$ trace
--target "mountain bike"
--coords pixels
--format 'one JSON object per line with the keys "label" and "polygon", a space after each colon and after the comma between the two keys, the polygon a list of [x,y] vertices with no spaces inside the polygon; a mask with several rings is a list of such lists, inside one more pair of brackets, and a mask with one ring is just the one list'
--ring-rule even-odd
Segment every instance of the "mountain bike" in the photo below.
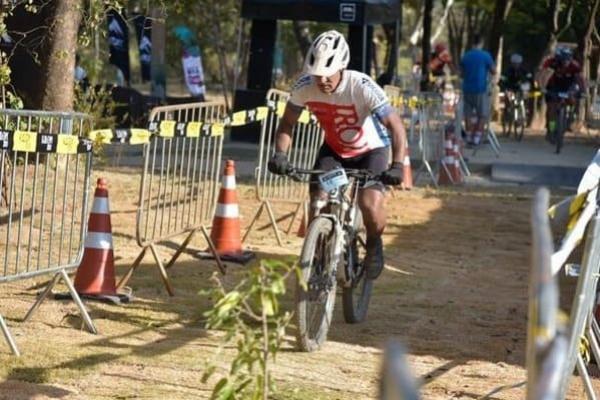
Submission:
{"label": "mountain bike", "polygon": [[342,301],[344,318],[347,323],[361,323],[366,317],[372,290],[373,281],[366,278],[366,269],[363,262],[366,254],[366,234],[360,210],[357,203],[359,189],[368,182],[377,181],[378,177],[373,175],[367,170],[344,169],[338,168],[330,171],[293,169],[287,175],[299,180],[302,175],[317,176],[320,186],[327,195],[327,199],[317,202],[315,209],[316,214],[309,226],[300,256],[301,271],[296,286],[296,302],[297,344],[301,350],[310,352],[316,350],[325,342],[331,323],[337,285],[342,286]]}
{"label": "mountain bike", "polygon": [[506,91],[505,94],[506,97],[504,110],[502,116],[502,127],[503,135],[509,137],[511,134],[511,129],[514,133],[515,137],[518,141],[521,141],[523,137],[525,126],[527,123],[527,116],[526,99],[528,98],[531,85],[529,82],[522,82],[519,86],[519,91]]}
{"label": "mountain bike", "polygon": [[563,92],[557,92],[553,94],[558,103],[557,110],[554,116],[548,122],[548,135],[550,139],[550,142],[556,146],[555,154],[559,154],[563,146],[565,132],[567,131],[574,119],[575,111],[575,103],[576,101],[572,91],[565,91]]}

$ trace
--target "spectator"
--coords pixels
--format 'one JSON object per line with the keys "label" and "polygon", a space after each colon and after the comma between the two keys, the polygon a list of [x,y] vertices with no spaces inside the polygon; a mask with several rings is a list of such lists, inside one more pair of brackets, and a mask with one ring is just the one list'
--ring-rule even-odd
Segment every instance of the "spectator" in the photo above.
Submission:
{"label": "spectator", "polygon": [[485,126],[488,121],[490,110],[488,74],[495,75],[495,64],[489,52],[483,50],[483,41],[481,35],[475,35],[473,48],[466,52],[463,56],[460,63],[461,70],[463,95],[464,112],[468,144],[477,145],[481,142]]}
{"label": "spectator", "polygon": [[85,92],[89,86],[89,81],[87,76],[87,72],[80,64],[80,59],[79,55],[76,55],[76,62],[75,66],[74,75],[75,83],[79,85]]}

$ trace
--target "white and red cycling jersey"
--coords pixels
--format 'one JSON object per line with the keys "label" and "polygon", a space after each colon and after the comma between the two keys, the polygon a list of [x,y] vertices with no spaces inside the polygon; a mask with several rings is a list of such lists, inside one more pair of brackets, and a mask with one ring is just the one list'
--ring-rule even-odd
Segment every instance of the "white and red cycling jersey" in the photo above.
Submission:
{"label": "white and red cycling jersey", "polygon": [[294,84],[289,102],[294,106],[308,108],[316,117],[325,133],[324,142],[337,154],[344,159],[358,156],[377,148],[390,146],[390,138],[386,129],[380,120],[392,110],[388,99],[385,93],[369,76],[357,71],[349,70],[343,70],[341,82],[333,93],[327,94],[320,91],[311,75],[304,75]]}

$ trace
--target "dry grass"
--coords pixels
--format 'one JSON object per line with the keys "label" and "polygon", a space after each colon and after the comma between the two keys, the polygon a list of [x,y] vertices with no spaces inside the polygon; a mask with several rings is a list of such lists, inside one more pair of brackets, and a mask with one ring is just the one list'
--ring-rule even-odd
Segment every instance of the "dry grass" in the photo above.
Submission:
{"label": "dry grass", "polygon": [[[471,189],[434,191],[419,189],[389,197],[389,226],[385,237],[387,268],[377,282],[367,322],[359,325],[344,324],[339,302],[327,345],[315,354],[296,353],[291,337],[277,361],[275,376],[281,391],[274,399],[372,399],[376,395],[382,346],[389,337],[402,340],[409,347],[412,370],[422,380],[424,399],[478,399],[498,388],[525,380],[524,360],[529,239],[529,209],[531,192],[520,190],[511,191]],[[20,321],[40,289],[41,280],[4,284],[0,311],[6,316],[24,357],[12,357],[3,343],[0,349],[0,399],[175,399],[208,398],[211,388],[200,383],[205,361],[217,353],[220,333],[203,330],[202,315],[210,303],[197,293],[208,285],[215,268],[211,261],[200,261],[187,252],[169,272],[177,295],[168,297],[149,254],[130,282],[135,298],[131,305],[117,306],[98,303],[87,303],[100,334],[92,335],[83,330],[75,307],[71,302],[47,301],[30,323]],[[108,176],[118,274],[122,275],[140,251],[135,241],[135,214],[139,177],[136,173],[105,170],[94,174]],[[277,246],[269,228],[252,233],[249,246],[261,257],[286,257],[298,254],[302,240],[286,235],[284,246]],[[241,210],[246,224],[258,205],[249,186],[239,187]],[[523,387],[505,389],[487,399],[523,399]],[[224,280],[229,285],[236,283],[245,267],[231,266]],[[173,251],[173,242],[158,248],[165,261]],[[576,379],[569,398],[580,399],[583,391]],[[223,369],[226,365],[230,348],[217,360]],[[192,247],[203,250],[205,245],[198,234]],[[291,293],[283,301],[286,308],[294,307]]]}

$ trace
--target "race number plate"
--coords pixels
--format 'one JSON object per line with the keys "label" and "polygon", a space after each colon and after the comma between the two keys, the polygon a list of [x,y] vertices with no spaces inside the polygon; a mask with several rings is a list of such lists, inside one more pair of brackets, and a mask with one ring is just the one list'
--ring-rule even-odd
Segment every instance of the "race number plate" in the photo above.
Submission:
{"label": "race number plate", "polygon": [[338,168],[323,174],[318,177],[322,189],[328,192],[334,191],[340,187],[348,184],[348,179],[344,169]]}

